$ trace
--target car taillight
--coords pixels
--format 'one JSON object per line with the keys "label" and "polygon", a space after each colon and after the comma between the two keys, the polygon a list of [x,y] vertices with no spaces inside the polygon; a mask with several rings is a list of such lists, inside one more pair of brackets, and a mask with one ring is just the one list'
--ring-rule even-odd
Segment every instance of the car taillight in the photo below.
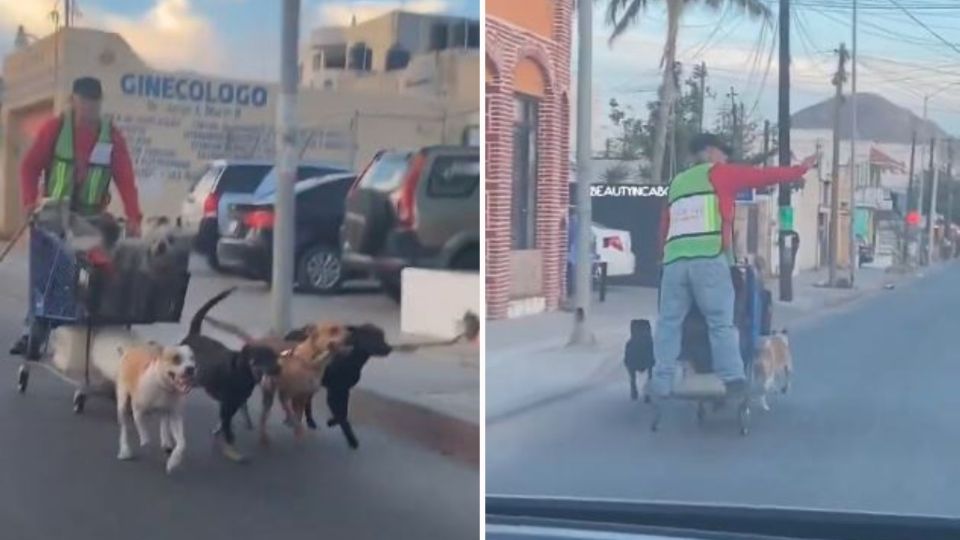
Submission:
{"label": "car taillight", "polygon": [[275,215],[273,211],[267,210],[259,210],[244,214],[243,221],[246,226],[251,229],[269,229],[273,228],[275,220]]}
{"label": "car taillight", "polygon": [[620,237],[614,236],[604,238],[604,247],[614,249],[618,251],[624,251],[624,246],[622,241]]}
{"label": "car taillight", "polygon": [[216,193],[211,193],[204,199],[203,206],[203,217],[214,217],[217,215],[217,211],[219,202],[219,197]]}
{"label": "car taillight", "polygon": [[398,221],[401,226],[409,228],[414,227],[416,220],[416,193],[419,180],[426,164],[427,156],[422,152],[415,154],[411,161],[406,174],[400,187],[393,197]]}

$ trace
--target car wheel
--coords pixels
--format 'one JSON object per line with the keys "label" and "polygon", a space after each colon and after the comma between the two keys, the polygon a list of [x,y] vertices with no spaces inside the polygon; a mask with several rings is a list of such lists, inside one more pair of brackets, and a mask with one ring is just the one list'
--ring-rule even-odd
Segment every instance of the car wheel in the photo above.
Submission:
{"label": "car wheel", "polygon": [[343,270],[339,252],[332,248],[325,246],[315,246],[307,250],[301,255],[297,267],[297,283],[300,288],[306,291],[313,292],[328,293],[337,291],[343,283]]}
{"label": "car wheel", "polygon": [[401,303],[402,295],[402,289],[400,281],[388,280],[383,280],[382,285],[383,289],[387,296],[397,303]]}
{"label": "car wheel", "polygon": [[223,273],[223,267],[220,265],[218,257],[215,249],[212,251],[207,253],[205,257],[209,268],[214,271],[219,273]]}
{"label": "car wheel", "polygon": [[454,270],[475,271],[479,271],[480,262],[479,259],[479,248],[468,248],[457,254],[452,260],[450,265],[450,269]]}

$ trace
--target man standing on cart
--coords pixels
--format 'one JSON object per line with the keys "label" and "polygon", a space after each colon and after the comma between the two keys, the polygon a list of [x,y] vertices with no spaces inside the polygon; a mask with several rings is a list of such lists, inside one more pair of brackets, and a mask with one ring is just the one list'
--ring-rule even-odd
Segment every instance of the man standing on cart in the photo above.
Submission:
{"label": "man standing on cart", "polygon": [[[32,213],[40,200],[54,200],[69,201],[71,211],[87,217],[104,214],[110,201],[109,190],[111,183],[115,184],[124,208],[128,235],[139,236],[142,215],[140,210],[133,168],[126,142],[120,131],[106,118],[101,115],[102,87],[98,78],[82,77],[74,80],[69,110],[48,120],[41,128],[21,163],[21,199],[26,215]],[[10,350],[11,354],[21,355],[27,353],[28,338],[25,333]],[[44,177],[42,198],[40,194],[40,177]]]}
{"label": "man standing on cart", "polygon": [[739,337],[734,322],[735,293],[730,270],[733,263],[732,236],[736,196],[738,192],[771,185],[798,181],[816,161],[816,156],[805,159],[799,166],[760,168],[726,163],[730,152],[720,138],[712,134],[700,134],[691,141],[690,149],[698,164],[680,173],[671,181],[668,192],[668,205],[664,213],[662,227],[663,249],[659,312],[654,342],[655,365],[650,385],[653,396],[662,398],[671,395],[677,361],[681,351],[682,329],[687,313],[694,302],[704,315],[709,331],[714,373],[724,382],[728,396],[743,395],[746,391],[746,376],[739,346]]}

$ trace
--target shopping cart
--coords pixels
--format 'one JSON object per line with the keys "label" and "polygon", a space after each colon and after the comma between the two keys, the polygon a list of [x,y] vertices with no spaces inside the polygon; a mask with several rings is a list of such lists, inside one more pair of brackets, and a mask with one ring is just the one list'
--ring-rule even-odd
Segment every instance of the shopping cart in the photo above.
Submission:
{"label": "shopping cart", "polygon": [[[74,413],[83,413],[87,394],[91,389],[90,349],[93,333],[97,327],[142,325],[166,322],[179,322],[190,278],[186,263],[182,269],[157,277],[144,272],[129,272],[121,276],[108,266],[94,263],[86,252],[74,251],[61,235],[35,223],[30,227],[28,334],[25,361],[19,366],[17,387],[24,394],[28,385],[31,365],[45,358],[50,332],[58,326],[82,327],[85,331],[83,379],[71,381],[76,385],[73,401]],[[106,297],[123,298],[122,302],[100,302]],[[61,373],[66,379],[71,380],[67,374]]]}

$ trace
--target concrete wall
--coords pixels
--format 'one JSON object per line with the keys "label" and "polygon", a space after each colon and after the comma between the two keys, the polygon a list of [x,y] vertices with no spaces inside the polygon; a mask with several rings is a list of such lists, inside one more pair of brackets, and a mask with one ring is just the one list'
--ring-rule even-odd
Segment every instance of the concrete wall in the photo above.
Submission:
{"label": "concrete wall", "polygon": [[[7,84],[6,102],[2,111],[5,144],[0,159],[0,233],[9,233],[19,219],[18,163],[30,139],[19,126],[24,111],[40,111],[43,116],[63,111],[73,79],[83,75],[99,76],[104,86],[104,109],[126,136],[134,162],[144,211],[148,215],[176,213],[193,180],[201,173],[207,161],[218,158],[273,159],[275,143],[274,122],[278,88],[273,84],[215,78],[188,72],[162,72],[151,69],[118,35],[85,29],[63,30],[7,57],[3,75]],[[302,158],[360,168],[378,149],[458,142],[465,127],[477,124],[478,90],[470,109],[469,96],[447,99],[425,93],[413,94],[377,87],[344,91],[301,90],[299,100]]]}

